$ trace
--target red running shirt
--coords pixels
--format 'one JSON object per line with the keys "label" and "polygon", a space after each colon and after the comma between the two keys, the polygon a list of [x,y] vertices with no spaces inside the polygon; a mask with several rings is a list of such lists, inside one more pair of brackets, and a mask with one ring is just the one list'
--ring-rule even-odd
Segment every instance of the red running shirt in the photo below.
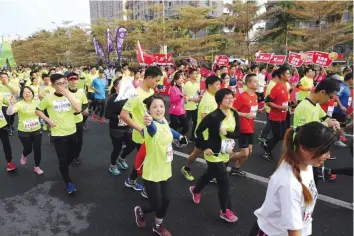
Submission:
{"label": "red running shirt", "polygon": [[[254,113],[254,117],[257,113],[258,107],[258,99],[257,95],[252,96],[246,91],[242,93],[236,98],[236,99],[233,104],[233,106],[238,112],[247,113]],[[249,134],[254,133],[254,118],[252,119],[248,119],[244,117],[240,117],[240,133],[244,133]]]}
{"label": "red running shirt", "polygon": [[[272,104],[273,103],[279,106],[288,105],[289,100],[289,96],[288,91],[286,85],[284,86],[278,83],[273,87],[273,88],[270,93],[269,96],[272,100]],[[269,120],[274,121],[282,121],[286,120],[287,112],[279,109],[273,108],[271,106],[271,109],[269,115]]]}
{"label": "red running shirt", "polygon": [[325,113],[330,117],[332,117],[333,112],[335,103],[334,98],[332,99],[330,99],[327,103],[321,104],[321,106]]}

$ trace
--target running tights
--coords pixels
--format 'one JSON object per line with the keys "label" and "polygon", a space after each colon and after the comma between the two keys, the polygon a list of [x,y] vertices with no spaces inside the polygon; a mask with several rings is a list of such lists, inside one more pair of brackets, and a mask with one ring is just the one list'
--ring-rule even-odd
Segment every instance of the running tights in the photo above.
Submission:
{"label": "running tights", "polygon": [[12,161],[12,151],[9,139],[8,130],[6,126],[5,126],[1,128],[0,129],[0,138],[2,142],[3,148],[5,155],[6,160],[8,163]]}
{"label": "running tights", "polygon": [[193,125],[192,126],[192,130],[190,139],[191,141],[195,141],[195,132],[197,121],[198,113],[198,109],[194,109],[196,110],[188,110],[186,111],[187,117],[187,121],[192,120]]}
{"label": "running tights", "polygon": [[184,135],[188,132],[189,128],[189,126],[188,119],[186,114],[180,115],[176,115],[170,114],[171,124],[170,122],[170,127],[172,128],[181,134]]}
{"label": "running tights", "polygon": [[80,157],[81,149],[82,151],[83,141],[83,125],[84,123],[82,122],[78,122],[80,123],[76,123],[76,135],[77,143],[75,155],[75,158],[79,158]]}
{"label": "running tights", "polygon": [[169,178],[168,180],[164,181],[155,182],[146,180],[144,180],[144,184],[150,206],[148,207],[142,207],[142,211],[144,214],[152,212],[156,212],[156,218],[163,219],[165,216],[167,212],[171,197],[172,190],[170,180]]}
{"label": "running tights", "polygon": [[[210,162],[206,161],[208,166],[206,171],[200,178],[197,182],[195,187],[193,191],[195,193],[200,193],[205,186],[214,178],[217,180],[218,190],[218,194],[220,205],[221,210],[224,214],[225,213],[227,208],[231,210],[231,202],[229,192],[229,186],[230,184],[228,175],[227,170],[227,166],[225,163],[221,162]],[[150,197],[149,193],[148,196]]]}
{"label": "running tights", "polygon": [[271,121],[269,120],[270,123],[273,136],[272,139],[268,140],[266,143],[266,148],[265,148],[267,153],[271,153],[271,152],[277,144],[277,143],[283,139],[287,128],[286,127],[286,120],[282,121]]}
{"label": "running tights", "polygon": [[119,132],[119,135],[114,135],[118,133],[114,131],[114,134],[110,131],[110,135],[113,147],[113,149],[111,153],[111,164],[116,166],[116,162],[122,148],[123,143],[123,141],[126,146],[123,150],[122,154],[119,156],[123,159],[125,159],[134,149],[135,148],[134,143],[132,140],[132,133],[130,129],[126,130],[115,130]]}
{"label": "running tights", "polygon": [[267,120],[266,124],[261,132],[261,133],[260,137],[266,139],[267,139],[267,138],[269,135],[271,131],[271,125],[269,119],[268,120],[269,113],[266,113]]}
{"label": "running tights", "polygon": [[105,100],[103,99],[96,99],[92,102],[94,103],[93,107],[95,114],[100,116],[100,118],[102,118],[104,114],[105,108]]}
{"label": "running tights", "polygon": [[32,149],[34,153],[35,167],[39,167],[41,160],[41,149],[42,133],[38,130],[39,131],[30,132],[26,132],[18,131],[19,138],[23,146],[23,153],[22,151],[23,156],[27,157],[32,151]]}
{"label": "running tights", "polygon": [[14,125],[15,115],[16,114],[10,115],[10,116],[6,114],[7,107],[3,106],[2,109],[2,111],[4,115],[7,122],[7,127],[9,128],[13,126]]}

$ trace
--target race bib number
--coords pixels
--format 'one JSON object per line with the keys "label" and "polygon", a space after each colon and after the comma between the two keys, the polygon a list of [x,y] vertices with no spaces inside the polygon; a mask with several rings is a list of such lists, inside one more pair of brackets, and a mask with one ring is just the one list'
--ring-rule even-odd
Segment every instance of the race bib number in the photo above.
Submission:
{"label": "race bib number", "polygon": [[66,112],[71,110],[71,106],[70,102],[66,99],[64,100],[59,100],[53,101],[53,108],[55,112]]}
{"label": "race bib number", "polygon": [[333,112],[334,110],[334,106],[329,106],[327,111],[327,115],[331,117],[332,117]]}
{"label": "race bib number", "polygon": [[251,106],[251,111],[250,109],[251,114],[255,117],[257,115],[258,105],[253,105],[255,106]]}
{"label": "race bib number", "polygon": [[351,105],[352,101],[352,97],[349,97],[348,102],[348,107]]}
{"label": "race bib number", "polygon": [[121,126],[119,127],[123,126],[127,126],[127,124],[119,117],[121,116],[118,116],[119,120],[118,122],[118,126]]}
{"label": "race bib number", "polygon": [[27,120],[23,121],[23,123],[25,130],[29,130],[28,131],[32,130],[36,128],[40,125],[39,120],[38,118],[36,119]]}
{"label": "race bib number", "polygon": [[173,151],[172,144],[169,144],[167,148],[167,155],[166,162],[172,162],[173,158]]}
{"label": "race bib number", "polygon": [[235,146],[235,141],[231,139],[225,139],[227,140],[222,140],[221,147],[220,153],[221,152],[223,154],[228,154],[232,153],[233,149]]}
{"label": "race bib number", "polygon": [[5,118],[3,113],[2,112],[1,110],[0,113],[0,120],[4,120]]}
{"label": "race bib number", "polygon": [[[288,102],[284,102],[283,101],[282,106],[288,106]],[[283,110],[282,110],[282,112],[288,112]]]}

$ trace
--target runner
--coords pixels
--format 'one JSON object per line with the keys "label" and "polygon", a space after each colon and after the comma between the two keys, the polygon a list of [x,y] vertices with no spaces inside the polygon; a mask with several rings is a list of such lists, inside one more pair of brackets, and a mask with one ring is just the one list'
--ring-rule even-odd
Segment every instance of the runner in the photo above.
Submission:
{"label": "runner", "polygon": [[97,72],[95,67],[92,67],[89,74],[86,77],[86,83],[85,83],[87,90],[87,96],[89,104],[89,109],[90,113],[93,113],[94,109],[93,104],[94,106],[94,91],[91,87],[93,81],[97,76]]}
{"label": "runner", "polygon": [[[226,169],[229,158],[235,144],[234,139],[238,138],[240,129],[239,117],[237,111],[231,109],[234,101],[234,95],[230,89],[224,88],[216,92],[215,98],[218,108],[203,118],[196,131],[196,138],[201,144],[201,148],[204,152],[204,157],[208,165],[207,170],[200,178],[195,185],[190,187],[190,191],[192,195],[193,200],[196,204],[200,204],[201,192],[208,183],[215,177],[218,185],[218,193],[220,205],[220,218],[228,222],[236,222],[238,219],[236,215],[231,211],[231,201],[229,193],[229,177]],[[203,133],[208,129],[208,136],[206,139]]]}
{"label": "runner", "polygon": [[298,98],[298,103],[299,103],[304,100],[304,99],[310,95],[312,87],[314,86],[313,73],[313,69],[308,67],[304,69],[305,76],[301,78],[299,83],[298,86],[299,91]]}
{"label": "runner", "polygon": [[289,71],[287,67],[281,67],[276,71],[278,71],[279,79],[278,83],[274,86],[270,93],[266,98],[265,101],[270,108],[269,116],[269,120],[273,136],[272,139],[268,140],[264,143],[261,143],[261,145],[265,151],[262,156],[265,159],[269,161],[274,161],[274,158],[271,152],[278,142],[283,139],[286,129],[286,120],[288,108],[289,97],[287,85],[288,80],[290,75]]}
{"label": "runner", "polygon": [[[198,112],[197,127],[203,118],[211,112],[217,109],[217,104],[215,100],[215,94],[220,88],[220,84],[221,82],[218,76],[209,76],[205,82],[207,90],[204,94],[199,104],[198,108]],[[192,153],[188,157],[186,165],[181,168],[181,171],[184,177],[188,181],[193,181],[194,177],[191,174],[191,167],[197,158],[203,154],[201,147],[202,143],[201,143],[196,139],[195,147]],[[206,130],[203,135],[206,140],[208,136],[208,130]]]}
{"label": "runner", "polygon": [[94,92],[94,99],[93,103],[94,103],[93,107],[94,113],[91,118],[94,120],[98,119],[97,118],[98,113],[100,117],[99,120],[102,124],[104,121],[104,117],[103,119],[104,112],[106,95],[106,91],[105,90],[108,84],[106,79],[104,75],[104,70],[100,68],[99,72],[99,76],[93,80],[91,85],[90,87]]}
{"label": "runner", "polygon": [[[52,84],[56,91],[54,94],[48,95],[41,101],[37,107],[36,114],[50,125],[52,138],[59,161],[59,169],[66,185],[68,194],[75,193],[76,189],[71,180],[68,167],[76,156],[77,144],[75,118],[74,112],[81,112],[81,105],[67,88],[67,82],[62,74],[53,74],[50,78]],[[44,113],[45,108],[50,116],[48,118]]]}
{"label": "runner", "polygon": [[189,128],[189,126],[185,108],[184,109],[184,105],[188,99],[189,98],[186,98],[185,92],[182,86],[183,85],[183,81],[184,79],[181,73],[175,73],[173,80],[171,81],[170,96],[170,107],[169,111],[170,117],[170,127],[177,131],[181,128],[181,134],[184,135],[188,132]]}
{"label": "runner", "polygon": [[195,131],[197,123],[198,113],[198,104],[200,101],[200,83],[197,82],[197,70],[193,69],[191,69],[189,78],[189,82],[188,80],[183,87],[188,101],[184,105],[186,112],[188,121],[192,120],[192,125],[191,136],[189,140],[192,142],[195,142]]}
{"label": "runner", "polygon": [[144,207],[136,206],[134,209],[136,222],[139,228],[146,228],[145,215],[152,212],[156,212],[155,222],[152,230],[159,235],[164,236],[170,236],[171,234],[168,230],[163,227],[162,222],[166,215],[172,193],[171,179],[172,175],[172,169],[171,165],[173,158],[173,152],[171,143],[173,139],[181,140],[183,136],[171,128],[169,126],[164,116],[165,112],[165,105],[162,97],[158,95],[154,95],[144,100],[148,112],[144,117],[144,122],[146,126],[143,130],[146,148],[146,155],[144,163],[144,170],[142,176],[150,205],[149,207]]}
{"label": "runner", "polygon": [[7,115],[12,115],[18,112],[18,135],[21,142],[23,146],[23,150],[20,161],[22,165],[26,164],[28,156],[33,150],[35,163],[34,168],[34,172],[39,175],[43,174],[43,170],[39,167],[41,160],[41,148],[42,134],[40,130],[41,126],[38,117],[35,112],[38,102],[34,100],[34,91],[30,87],[26,86],[21,89],[19,96],[21,100],[14,104],[16,98],[12,97],[9,107],[7,109]]}
{"label": "runner", "polygon": [[[142,102],[147,98],[154,94],[154,89],[157,85],[157,82],[162,78],[162,73],[159,67],[153,66],[149,66],[146,70],[144,74],[144,79],[141,86],[136,89],[137,96],[130,98],[125,104],[120,114],[120,118],[130,127],[133,128],[132,140],[134,141],[136,149],[138,150],[142,147],[143,151],[145,150],[144,139],[142,135],[142,131],[144,126],[144,116],[146,112],[145,104]],[[132,171],[131,175],[125,182],[125,186],[132,188],[137,191],[143,190],[143,186],[136,181],[138,176],[138,172],[135,166]]]}
{"label": "runner", "polygon": [[285,136],[284,143],[285,151],[280,159],[278,167],[274,174],[270,178],[264,203],[255,213],[257,220],[250,233],[250,236],[259,236],[288,235],[305,236],[312,234],[312,215],[318,194],[314,181],[313,176],[312,166],[320,167],[330,155],[330,149],[337,139],[332,130],[317,122],[312,122],[304,125],[288,129]]}
{"label": "runner", "polygon": [[258,109],[258,105],[256,92],[258,85],[258,79],[256,74],[247,74],[245,81],[248,89],[237,97],[233,104],[233,108],[237,110],[240,117],[240,128],[239,147],[241,150],[230,158],[231,160],[235,160],[235,166],[231,168],[230,175],[246,176],[246,173],[240,169],[244,162],[251,156],[252,152],[253,143],[254,123],[254,119],[257,113]]}
{"label": "runner", "polygon": [[74,160],[73,160],[75,164],[80,164],[81,162],[80,154],[82,149],[83,143],[83,115],[88,115],[88,101],[85,93],[83,89],[78,89],[79,75],[73,72],[67,74],[67,78],[69,86],[69,90],[76,99],[78,103],[79,103],[83,111],[74,113],[75,117],[76,129],[76,135],[77,141],[76,152]]}
{"label": "runner", "polygon": [[[114,176],[120,175],[120,171],[118,169],[116,163],[124,170],[128,169],[128,166],[125,160],[128,155],[134,150],[134,144],[132,140],[132,129],[121,119],[119,115],[127,99],[119,101],[115,101],[118,95],[120,90],[120,84],[123,76],[121,76],[114,81],[110,94],[112,94],[107,103],[105,111],[105,116],[109,121],[109,129],[111,141],[112,141],[113,149],[111,153],[111,162],[109,170]],[[119,156],[123,143],[127,146],[123,149],[123,153]]]}
{"label": "runner", "polygon": [[221,81],[222,81],[220,85],[220,89],[225,88],[230,88],[229,81],[230,83],[230,78],[228,74],[227,73],[223,73],[220,75]]}

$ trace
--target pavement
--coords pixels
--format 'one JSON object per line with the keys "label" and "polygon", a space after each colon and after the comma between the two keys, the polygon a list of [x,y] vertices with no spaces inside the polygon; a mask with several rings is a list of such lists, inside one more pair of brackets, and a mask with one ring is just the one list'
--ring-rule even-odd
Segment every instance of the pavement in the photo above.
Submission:
{"label": "pavement", "polygon": [[[82,152],[83,163],[79,165],[71,165],[70,170],[73,181],[77,188],[76,196],[67,196],[62,178],[58,169],[58,162],[53,145],[48,143],[47,133],[43,133],[42,152],[42,162],[41,166],[44,171],[44,176],[37,176],[33,171],[34,161],[31,154],[26,165],[20,167],[15,173],[6,173],[5,158],[0,158],[0,236],[111,236],[120,235],[125,236],[152,235],[153,214],[147,217],[148,227],[142,230],[136,226],[132,209],[137,205],[148,204],[138,193],[124,186],[124,180],[129,176],[135,155],[135,150],[127,159],[130,168],[119,176],[114,176],[109,173],[110,155],[112,148],[111,141],[108,134],[108,124],[89,120],[90,130],[84,133],[84,146]],[[275,169],[277,164],[268,162],[260,158],[263,150],[255,143],[253,155],[244,165],[244,170],[250,174],[246,178],[236,177],[231,177],[231,196],[233,208],[239,218],[238,222],[234,224],[228,224],[219,219],[219,205],[217,195],[217,188],[215,184],[210,184],[203,190],[201,203],[197,206],[193,203],[188,189],[191,184],[182,178],[179,170],[185,163],[185,158],[194,146],[190,144],[182,149],[175,149],[172,183],[173,187],[173,196],[169,210],[164,222],[165,227],[174,235],[180,236],[191,235],[216,236],[247,236],[256,219],[253,213],[264,201],[267,186],[266,181]],[[353,200],[353,177],[338,176],[337,180],[328,183],[320,182],[318,190],[322,197],[317,201],[313,218],[313,235],[345,236],[353,235],[353,210],[349,209]],[[353,158],[349,152],[349,148],[342,148],[334,147],[333,154],[337,156],[337,160],[327,161],[326,166],[333,168],[338,167],[353,166]],[[10,138],[15,163],[19,165],[22,147],[16,133]],[[205,165],[200,161],[193,166],[192,173],[197,179],[205,170]],[[281,144],[279,143],[274,154],[278,159],[281,151]],[[256,132],[260,131],[264,124],[256,122]],[[262,113],[257,119],[264,120]]]}

